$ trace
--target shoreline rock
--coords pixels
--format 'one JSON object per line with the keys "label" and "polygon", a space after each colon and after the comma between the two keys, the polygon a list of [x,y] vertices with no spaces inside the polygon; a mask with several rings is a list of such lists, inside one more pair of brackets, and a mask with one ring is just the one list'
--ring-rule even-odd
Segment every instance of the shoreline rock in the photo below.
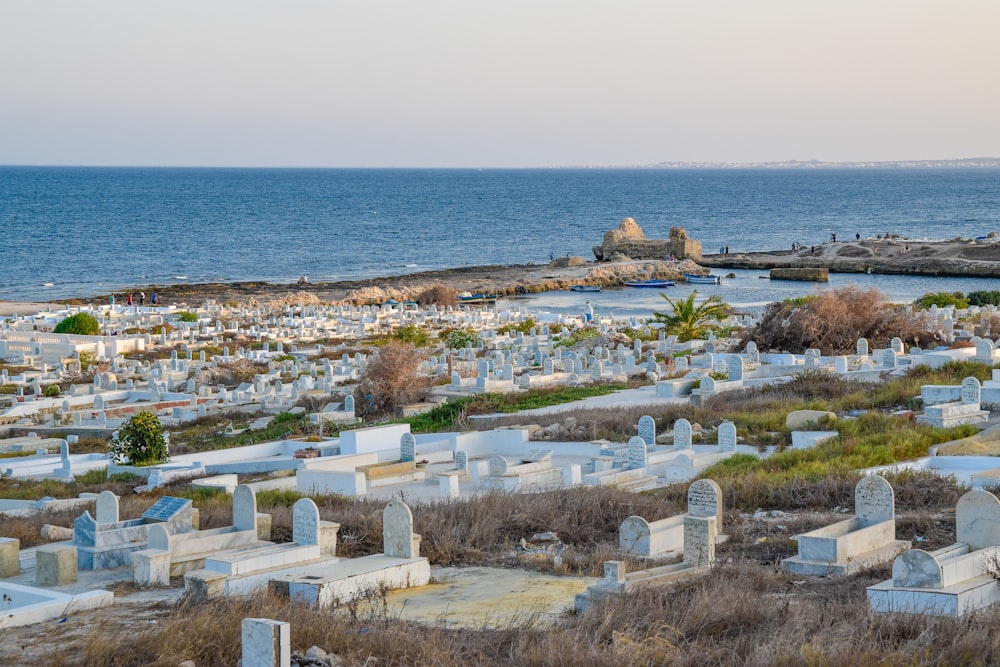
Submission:
{"label": "shoreline rock", "polygon": [[697,260],[701,265],[713,268],[732,268],[765,270],[790,268],[813,269],[827,269],[831,272],[962,277],[1000,277],[1000,243],[994,238],[976,240],[956,239],[948,241],[926,242],[893,237],[880,239],[864,239],[845,242],[833,242],[791,250],[706,255]]}

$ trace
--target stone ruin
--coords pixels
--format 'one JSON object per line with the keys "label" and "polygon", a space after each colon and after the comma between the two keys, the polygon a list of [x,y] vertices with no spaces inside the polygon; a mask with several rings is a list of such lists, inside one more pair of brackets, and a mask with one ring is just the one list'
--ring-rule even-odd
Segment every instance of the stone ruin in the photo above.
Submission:
{"label": "stone ruin", "polygon": [[594,247],[593,251],[598,261],[610,261],[614,259],[649,259],[662,260],[672,256],[676,259],[697,258],[701,257],[701,243],[688,238],[686,230],[682,227],[671,227],[668,239],[648,239],[643,230],[632,218],[625,218],[618,227],[605,233],[602,244]]}

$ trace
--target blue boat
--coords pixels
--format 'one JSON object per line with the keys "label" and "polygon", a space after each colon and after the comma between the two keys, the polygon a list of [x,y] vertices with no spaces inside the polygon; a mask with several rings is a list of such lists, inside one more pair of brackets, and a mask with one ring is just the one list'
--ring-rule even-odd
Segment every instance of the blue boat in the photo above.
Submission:
{"label": "blue boat", "polygon": [[626,281],[625,285],[629,287],[642,288],[663,288],[675,286],[675,282],[666,280],[654,279],[649,279],[647,280],[634,280]]}

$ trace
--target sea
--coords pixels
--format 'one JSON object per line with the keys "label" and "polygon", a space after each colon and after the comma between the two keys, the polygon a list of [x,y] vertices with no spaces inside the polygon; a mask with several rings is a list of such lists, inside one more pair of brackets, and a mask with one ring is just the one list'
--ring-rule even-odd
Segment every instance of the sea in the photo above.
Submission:
{"label": "sea", "polygon": [[[476,265],[546,263],[554,256],[577,255],[593,259],[592,247],[625,217],[633,217],[651,238],[665,238],[673,226],[681,226],[711,254],[728,245],[730,252],[780,249],[826,242],[834,232],[842,239],[897,233],[915,240],[974,239],[1000,229],[1000,170],[980,168],[674,169],[295,169],[0,167],[0,299],[41,301],[73,297],[86,298],[153,284],[252,281],[291,283],[306,274],[312,282],[360,279]],[[929,291],[966,291],[1000,288],[1000,280],[833,274],[829,285],[768,281],[762,271],[735,271],[720,287],[698,286],[699,294],[719,293],[733,305],[752,307],[782,298],[848,284],[880,288],[894,301],[910,301]],[[666,303],[657,290],[606,290],[599,294],[544,293],[515,301],[526,309],[579,310],[587,301],[615,315],[643,314]],[[684,297],[693,287],[679,285],[667,295]]]}

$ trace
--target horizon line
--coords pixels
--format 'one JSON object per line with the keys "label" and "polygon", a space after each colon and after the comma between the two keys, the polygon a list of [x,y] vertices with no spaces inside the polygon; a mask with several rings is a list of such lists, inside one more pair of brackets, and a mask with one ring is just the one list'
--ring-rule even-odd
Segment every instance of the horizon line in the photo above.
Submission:
{"label": "horizon line", "polygon": [[962,158],[930,158],[887,160],[858,160],[830,161],[814,159],[804,160],[796,159],[764,161],[695,161],[675,160],[644,164],[609,164],[509,166],[469,165],[444,166],[412,165],[353,165],[349,166],[313,165],[281,165],[197,164],[97,164],[75,163],[1,163],[0,168],[80,168],[103,169],[238,169],[261,170],[271,169],[362,170],[519,170],[660,169],[726,169],[779,168],[888,168],[896,167],[923,168],[948,167],[995,168],[1000,166],[1000,157],[983,156]]}

